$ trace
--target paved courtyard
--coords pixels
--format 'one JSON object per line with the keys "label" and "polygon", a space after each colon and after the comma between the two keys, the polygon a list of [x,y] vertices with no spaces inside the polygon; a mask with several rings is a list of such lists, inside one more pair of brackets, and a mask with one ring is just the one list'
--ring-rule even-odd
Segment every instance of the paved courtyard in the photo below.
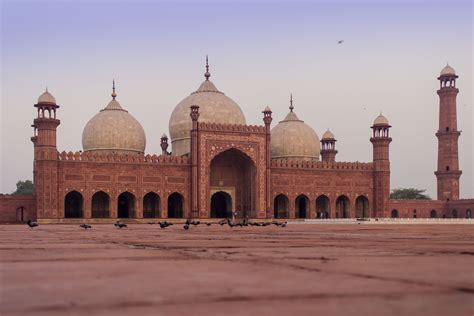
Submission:
{"label": "paved courtyard", "polygon": [[120,231],[111,225],[93,225],[92,231],[83,231],[76,225],[43,225],[31,231],[27,226],[7,225],[0,226],[0,315],[243,315],[466,315],[473,316],[474,309],[474,225],[336,225],[290,224],[286,229],[273,226],[235,228],[201,225],[184,232],[181,225],[174,225],[162,231],[158,225],[132,224]]}

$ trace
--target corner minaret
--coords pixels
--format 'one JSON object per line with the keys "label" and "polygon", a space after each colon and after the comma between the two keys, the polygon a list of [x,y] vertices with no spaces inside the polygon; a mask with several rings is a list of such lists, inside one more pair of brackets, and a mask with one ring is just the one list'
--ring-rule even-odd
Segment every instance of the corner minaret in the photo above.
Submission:
{"label": "corner minaret", "polygon": [[374,180],[373,187],[374,185],[374,200],[373,213],[370,217],[389,217],[388,211],[390,195],[390,171],[389,148],[390,143],[393,139],[389,137],[389,130],[391,127],[387,119],[381,114],[375,120],[372,127],[373,131],[373,135],[370,140],[373,145]]}
{"label": "corner minaret", "polygon": [[321,151],[321,158],[323,162],[335,162],[336,155],[338,151],[335,148],[335,144],[337,140],[336,140],[334,135],[329,129],[323,134],[321,142],[322,146]]}
{"label": "corner minaret", "polygon": [[462,173],[459,169],[458,146],[458,139],[461,133],[457,129],[456,98],[459,91],[456,87],[456,79],[459,77],[455,74],[455,70],[451,66],[447,65],[442,70],[439,77],[437,78],[440,82],[440,88],[437,92],[440,100],[439,107],[439,127],[436,135],[438,139],[438,165],[435,174],[437,178],[437,199],[446,201],[459,199],[459,179]]}
{"label": "corner minaret", "polygon": [[49,93],[47,87],[45,92],[39,96],[37,104],[33,106],[37,108],[37,115],[32,126],[34,129],[34,134],[31,138],[34,145],[34,159],[33,174],[34,184],[37,206],[37,215],[39,219],[44,218],[58,218],[59,214],[57,213],[58,207],[57,184],[58,186],[58,170],[57,161],[58,157],[57,146],[57,128],[61,122],[57,119],[56,110],[59,108],[53,95]]}

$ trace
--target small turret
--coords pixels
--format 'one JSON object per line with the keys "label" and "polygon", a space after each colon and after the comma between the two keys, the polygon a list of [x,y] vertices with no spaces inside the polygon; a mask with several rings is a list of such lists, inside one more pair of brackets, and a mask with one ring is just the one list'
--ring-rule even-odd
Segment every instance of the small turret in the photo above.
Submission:
{"label": "small turret", "polygon": [[335,162],[335,157],[338,152],[335,148],[335,144],[337,140],[336,140],[334,135],[329,129],[323,134],[321,142],[322,146],[321,153],[321,157],[322,161],[327,162]]}

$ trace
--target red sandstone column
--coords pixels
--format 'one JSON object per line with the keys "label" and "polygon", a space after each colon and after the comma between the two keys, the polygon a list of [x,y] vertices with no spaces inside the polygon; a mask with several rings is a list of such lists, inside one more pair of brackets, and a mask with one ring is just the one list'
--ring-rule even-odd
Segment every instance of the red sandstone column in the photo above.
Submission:
{"label": "red sandstone column", "polygon": [[143,219],[143,197],[141,193],[139,192],[138,196],[136,197],[135,208],[135,218],[141,219],[142,217]]}
{"label": "red sandstone column", "polygon": [[295,209],[295,196],[291,195],[293,196],[288,196],[289,202],[289,217],[290,219],[294,219],[296,218]]}
{"label": "red sandstone column", "polygon": [[85,219],[90,219],[91,217],[92,201],[92,197],[90,193],[88,192],[89,193],[85,193],[84,196],[83,203],[84,207],[83,211],[84,211],[83,215]]}
{"label": "red sandstone column", "polygon": [[263,112],[264,116],[263,120],[265,125],[266,133],[266,141],[265,145],[266,155],[266,180],[265,184],[266,188],[265,192],[266,206],[266,218],[272,218],[272,214],[273,214],[272,210],[271,195],[271,165],[270,148],[271,136],[270,131],[270,127],[272,120],[272,113],[271,109],[267,106]]}
{"label": "red sandstone column", "polygon": [[111,193],[113,192],[110,193],[109,206],[110,214],[110,218],[118,218],[117,205],[118,207],[117,199],[118,197],[116,193],[115,192]]}
{"label": "red sandstone column", "polygon": [[315,199],[310,199],[312,198],[308,197],[309,203],[309,214],[308,218],[312,219],[316,218],[316,204]]}

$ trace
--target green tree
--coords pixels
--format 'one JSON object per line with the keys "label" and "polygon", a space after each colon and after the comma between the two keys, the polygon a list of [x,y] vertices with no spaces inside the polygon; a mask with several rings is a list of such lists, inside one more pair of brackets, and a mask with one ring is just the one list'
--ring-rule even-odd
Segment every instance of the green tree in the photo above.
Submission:
{"label": "green tree", "polygon": [[12,193],[14,194],[23,195],[33,194],[33,184],[31,180],[24,180],[26,181],[19,180],[16,184],[16,191]]}
{"label": "green tree", "polygon": [[423,193],[427,190],[426,189],[404,188],[395,188],[397,189],[393,189],[390,195],[390,199],[409,200],[431,200],[431,199],[428,195]]}

